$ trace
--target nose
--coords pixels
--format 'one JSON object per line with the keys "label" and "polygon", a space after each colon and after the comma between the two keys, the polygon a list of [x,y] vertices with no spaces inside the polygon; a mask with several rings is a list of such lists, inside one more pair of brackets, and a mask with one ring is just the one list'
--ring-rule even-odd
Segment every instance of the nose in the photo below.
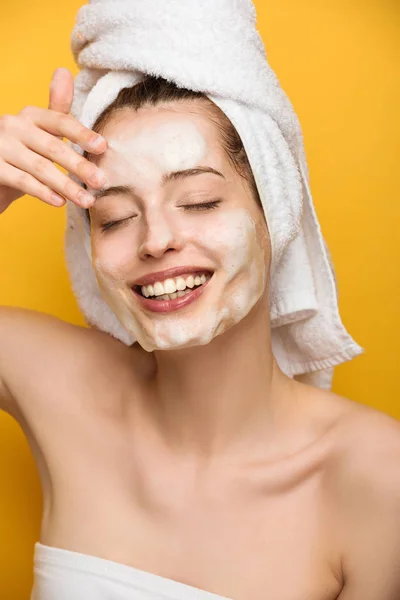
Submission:
{"label": "nose", "polygon": [[139,257],[143,259],[152,257],[159,258],[166,252],[172,250],[180,250],[182,246],[181,236],[176,232],[176,227],[172,227],[164,215],[159,212],[147,218],[144,227],[143,237],[138,251]]}

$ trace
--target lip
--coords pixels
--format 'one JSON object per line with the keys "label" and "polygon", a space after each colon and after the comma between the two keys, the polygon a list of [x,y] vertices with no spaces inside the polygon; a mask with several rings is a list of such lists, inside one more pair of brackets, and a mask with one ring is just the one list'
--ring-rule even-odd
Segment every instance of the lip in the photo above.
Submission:
{"label": "lip", "polygon": [[171,300],[152,300],[143,296],[132,287],[132,290],[141,305],[148,310],[152,312],[165,313],[175,311],[183,308],[190,304],[200,297],[201,295],[207,287],[212,278],[212,277],[203,284],[184,296]]}
{"label": "lip", "polygon": [[142,286],[154,284],[158,281],[160,282],[165,280],[169,278],[173,278],[183,274],[204,273],[214,273],[211,270],[203,267],[191,266],[181,266],[168,269],[161,271],[148,274],[141,277],[132,284],[134,286]]}

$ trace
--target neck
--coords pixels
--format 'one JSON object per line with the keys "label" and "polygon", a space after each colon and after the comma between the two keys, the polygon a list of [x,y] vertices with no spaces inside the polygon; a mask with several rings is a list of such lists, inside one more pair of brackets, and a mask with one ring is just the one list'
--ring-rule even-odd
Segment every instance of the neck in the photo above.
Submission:
{"label": "neck", "polygon": [[169,351],[155,351],[152,356],[155,361],[154,378],[152,384],[151,419],[156,425],[162,438],[174,450],[192,454],[205,459],[232,453],[247,454],[265,450],[266,443],[272,443],[272,437],[276,435],[289,405],[293,381],[281,372],[272,354],[268,308],[260,299],[245,319],[214,339],[207,345]]}

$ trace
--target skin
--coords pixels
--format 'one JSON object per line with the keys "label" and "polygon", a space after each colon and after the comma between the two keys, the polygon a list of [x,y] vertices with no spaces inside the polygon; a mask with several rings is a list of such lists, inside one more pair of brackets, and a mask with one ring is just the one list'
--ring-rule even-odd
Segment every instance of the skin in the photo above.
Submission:
{"label": "skin", "polygon": [[[0,349],[0,395],[3,407],[22,427],[37,464],[43,492],[43,516],[40,540],[43,544],[112,560],[236,600],[358,600],[396,600],[399,596],[399,499],[400,425],[388,416],[337,395],[288,378],[281,372],[272,356],[268,312],[268,236],[263,218],[241,179],[236,178],[213,134],[193,111],[170,113],[168,119],[192,120],[209,148],[208,160],[214,159],[232,186],[224,192],[226,214],[232,210],[254,223],[253,246],[242,246],[254,258],[264,256],[266,272],[241,269],[231,280],[226,276],[225,249],[179,224],[184,219],[174,203],[179,195],[204,190],[221,193],[219,179],[201,175],[164,191],[156,177],[142,182],[142,209],[146,215],[137,231],[131,223],[115,235],[115,246],[99,234],[93,221],[93,247],[98,269],[108,273],[107,284],[110,296],[131,319],[136,307],[123,293],[132,271],[146,272],[201,259],[216,267],[218,292],[203,297],[203,310],[209,308],[217,315],[222,293],[236,293],[244,283],[259,282],[251,297],[256,302],[238,322],[215,335],[209,343],[148,352],[136,343],[130,348],[98,330],[77,327],[45,315],[20,309],[0,308]],[[126,115],[125,127],[162,126],[166,111]],[[109,211],[131,212],[132,198],[114,198]],[[159,334],[139,311],[135,319],[157,342]],[[192,217],[208,227],[217,218],[217,211]],[[91,209],[94,220],[105,210],[105,197]],[[124,236],[126,251],[121,254],[119,235]],[[107,170],[106,153],[101,167]],[[175,235],[159,236],[161,230]]]}
{"label": "skin", "polygon": [[[178,446],[190,434],[194,451],[209,454],[232,443],[240,452],[250,436],[256,445],[273,408],[265,402],[265,393],[276,396],[278,410],[284,409],[279,400],[292,382],[280,372],[272,355],[269,338],[268,293],[266,271],[269,260],[269,237],[262,211],[251,196],[248,185],[236,172],[221,146],[217,130],[195,104],[188,107],[143,109],[135,116],[128,110],[111,120],[102,133],[111,143],[112,151],[95,160],[109,180],[109,185],[135,185],[139,197],[101,197],[91,210],[93,263],[103,292],[121,320],[150,345],[170,344],[170,352],[155,350],[149,358],[155,373],[154,417],[173,446]],[[139,308],[130,291],[131,277],[173,266],[191,264],[211,266],[214,271],[215,282],[210,282],[208,293],[184,310],[165,316],[149,315]],[[180,153],[172,164],[171,159],[165,164],[166,149],[162,145],[166,125],[172,127],[175,136],[190,136],[197,149],[195,155],[186,160]],[[162,187],[161,178],[171,167],[192,166],[200,157],[204,164],[221,172],[226,180],[211,174],[202,174]],[[209,213],[186,214],[176,206],[222,196],[221,207]],[[130,216],[140,211],[142,216],[128,221],[109,236],[101,232],[101,222]],[[135,136],[140,140],[136,145],[131,141],[125,160],[112,147],[118,141],[119,146]],[[243,381],[241,371],[246,361],[252,362],[252,373]],[[235,238],[239,241],[239,260],[228,262],[229,254],[235,254]],[[149,143],[158,128],[160,132],[157,145]],[[228,231],[218,243],[223,223]],[[219,397],[219,408],[215,406],[214,397]],[[192,347],[197,338],[203,343]],[[248,348],[244,358],[242,348]],[[178,332],[182,338],[176,343]],[[179,348],[185,344],[192,348]]]}
{"label": "skin", "polygon": [[[135,196],[110,194],[99,198],[91,211],[93,264],[103,296],[126,328],[146,351],[169,350],[207,344],[244,318],[263,295],[267,297],[266,280],[267,258],[269,254],[268,232],[262,212],[250,195],[248,187],[240,176],[236,173],[222,149],[216,129],[202,112],[188,114],[186,110],[168,107],[140,109],[135,120],[128,109],[107,124],[103,133],[108,142],[108,149],[96,163],[107,176],[110,186],[123,185],[135,187]],[[131,291],[133,273],[136,279],[145,273],[183,265],[200,265],[214,273],[212,281],[200,299],[184,309],[170,313],[151,313],[142,307]],[[168,172],[194,168],[205,165],[219,171],[222,177],[212,173],[204,173],[162,184],[162,179]],[[221,203],[213,209],[189,210],[182,206],[208,202],[217,196]],[[102,223],[130,217],[116,228],[102,231]],[[268,311],[266,300],[261,302]]]}

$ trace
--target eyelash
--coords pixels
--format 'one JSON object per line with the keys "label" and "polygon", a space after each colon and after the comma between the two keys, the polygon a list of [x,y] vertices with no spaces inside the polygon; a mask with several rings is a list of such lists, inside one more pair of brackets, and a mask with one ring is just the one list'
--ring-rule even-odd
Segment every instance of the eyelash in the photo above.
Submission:
{"label": "eyelash", "polygon": [[[212,210],[216,208],[221,202],[221,200],[209,201],[211,202],[189,205],[183,205],[182,208],[189,210],[199,211],[204,210]],[[102,232],[103,232],[123,223],[124,222],[132,218],[133,217],[127,217],[127,218],[119,220],[106,223],[101,227]]]}
{"label": "eyelash", "polygon": [[212,210],[216,208],[221,202],[221,200],[216,200],[205,203],[196,204],[190,205],[185,205],[182,207],[188,210],[199,210],[210,209]]}

